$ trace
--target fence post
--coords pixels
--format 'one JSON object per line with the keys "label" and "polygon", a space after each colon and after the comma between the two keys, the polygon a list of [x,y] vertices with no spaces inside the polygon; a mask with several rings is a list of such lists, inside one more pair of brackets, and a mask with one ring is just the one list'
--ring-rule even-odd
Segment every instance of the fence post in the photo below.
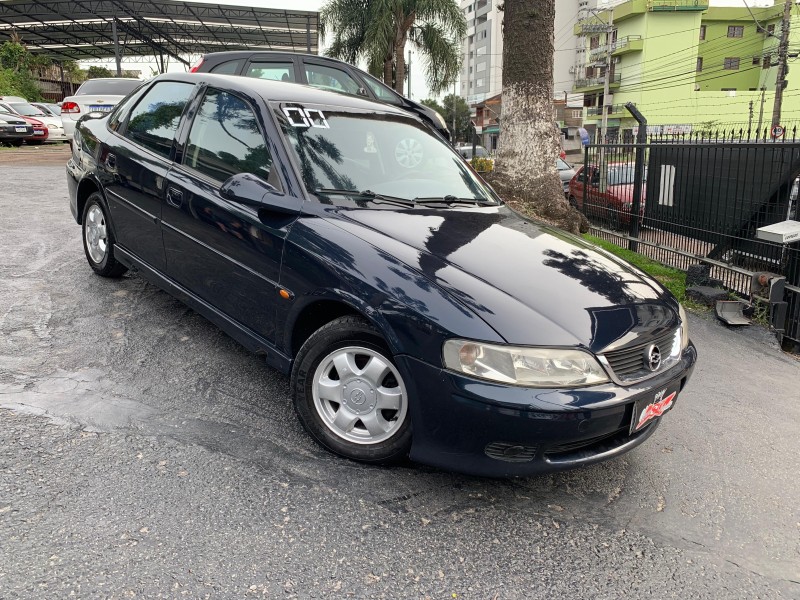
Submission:
{"label": "fence post", "polygon": [[582,212],[588,217],[587,212],[588,208],[587,204],[589,180],[588,178],[589,172],[588,168],[589,162],[589,149],[592,145],[588,144],[584,146],[584,164],[582,174],[583,179],[582,194]]}
{"label": "fence post", "polygon": [[631,239],[629,241],[629,249],[634,252],[638,252],[638,240],[640,224],[641,201],[642,191],[642,177],[644,169],[645,149],[647,130],[647,120],[638,110],[633,102],[629,102],[624,106],[632,115],[639,125],[637,134],[635,155],[634,182],[629,234]]}

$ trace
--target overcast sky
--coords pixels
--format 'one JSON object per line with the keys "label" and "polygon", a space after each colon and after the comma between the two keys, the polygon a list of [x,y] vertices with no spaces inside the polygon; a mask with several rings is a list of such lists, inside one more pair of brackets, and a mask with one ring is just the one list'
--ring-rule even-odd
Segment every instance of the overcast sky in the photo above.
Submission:
{"label": "overcast sky", "polygon": [[[250,0],[224,1],[194,0],[192,1],[213,4],[225,4],[289,10],[296,10],[319,11],[320,7],[324,4],[323,0],[272,0],[268,1]],[[411,83],[411,91],[412,99],[419,100],[428,98],[429,94],[421,64],[417,57],[417,53],[412,50]],[[122,69],[141,70],[144,77],[149,77],[151,68],[157,69],[157,62],[141,63],[127,62],[123,60]],[[184,71],[183,65],[174,59],[170,61],[169,71]],[[322,54],[330,39],[330,34],[327,40],[320,40]],[[114,70],[114,59],[101,63]],[[95,62],[85,64],[99,64]]]}

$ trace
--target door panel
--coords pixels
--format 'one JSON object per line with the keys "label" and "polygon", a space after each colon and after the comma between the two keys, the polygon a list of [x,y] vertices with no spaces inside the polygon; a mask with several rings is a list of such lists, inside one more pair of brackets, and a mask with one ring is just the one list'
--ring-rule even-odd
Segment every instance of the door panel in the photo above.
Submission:
{"label": "door panel", "polygon": [[168,175],[167,190],[171,199],[164,204],[163,222],[164,242],[169,276],[207,302],[268,340],[275,340],[275,304],[278,299],[278,281],[284,241],[291,223],[285,219],[277,222],[259,218],[259,208],[228,202],[218,192],[223,181],[235,173],[247,172],[279,184],[273,175],[272,158],[252,108],[243,100],[229,93],[208,89],[190,130],[182,165],[175,165]]}
{"label": "door panel", "polygon": [[123,246],[156,269],[163,272],[166,266],[160,223],[166,176],[169,169],[175,135],[185,107],[196,86],[191,83],[162,81],[155,84],[144,93],[131,112],[122,134],[110,136],[109,143],[101,148],[98,167],[104,170],[105,189],[117,240]]}

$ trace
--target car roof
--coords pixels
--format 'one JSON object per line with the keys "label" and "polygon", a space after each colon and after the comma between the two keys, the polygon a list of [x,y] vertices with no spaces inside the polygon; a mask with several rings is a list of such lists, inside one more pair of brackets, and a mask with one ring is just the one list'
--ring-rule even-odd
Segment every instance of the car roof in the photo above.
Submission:
{"label": "car roof", "polygon": [[359,109],[400,115],[418,119],[414,114],[389,104],[358,96],[315,88],[297,83],[268,80],[230,75],[223,75],[208,73],[167,73],[159,76],[150,81],[168,80],[175,81],[184,81],[194,83],[205,82],[211,85],[217,84],[232,90],[261,96],[266,102],[287,102],[307,104],[317,104]]}
{"label": "car roof", "polygon": [[277,50],[234,50],[232,51],[224,51],[207,53],[203,55],[203,61],[232,60],[239,58],[245,58],[263,56],[300,57],[347,65],[349,67],[357,69],[351,64],[341,60],[326,56],[301,52],[296,52]]}
{"label": "car roof", "polygon": [[109,78],[95,78],[87,79],[82,83],[86,83],[92,81],[117,81],[121,80],[136,81],[144,81],[137,78],[117,77],[113,77]]}

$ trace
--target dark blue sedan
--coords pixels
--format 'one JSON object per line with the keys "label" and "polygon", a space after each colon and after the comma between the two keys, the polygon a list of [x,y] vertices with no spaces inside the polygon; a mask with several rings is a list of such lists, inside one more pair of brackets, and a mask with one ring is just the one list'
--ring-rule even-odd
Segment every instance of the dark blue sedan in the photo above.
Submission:
{"label": "dark blue sedan", "polygon": [[696,359],[682,308],[672,295],[647,275],[570,234],[526,219],[508,208],[440,136],[415,116],[385,104],[293,84],[215,75],[167,74],[143,84],[108,114],[90,114],[79,123],[67,169],[72,213],[82,228],[85,253],[92,270],[103,277],[118,277],[130,270],[179,298],[291,378],[295,407],[302,424],[321,445],[342,456],[369,463],[389,463],[407,458],[453,470],[492,476],[526,475],[584,465],[620,455],[651,437],[687,382]]}

